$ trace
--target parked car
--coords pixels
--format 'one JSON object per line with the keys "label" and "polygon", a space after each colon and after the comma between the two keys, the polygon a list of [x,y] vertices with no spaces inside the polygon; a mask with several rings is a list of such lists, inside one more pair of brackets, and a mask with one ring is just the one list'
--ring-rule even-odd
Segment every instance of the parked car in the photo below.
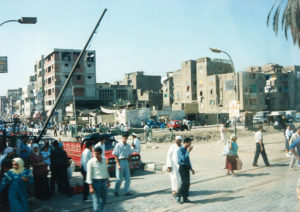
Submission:
{"label": "parked car", "polygon": [[295,119],[296,122],[300,122],[300,113],[297,113]]}
{"label": "parked car", "polygon": [[[115,157],[112,153],[114,147],[118,142],[114,137],[112,134],[103,134],[93,133],[95,134],[90,134],[84,137],[83,136],[82,142],[63,142],[63,147],[64,149],[67,153],[68,157],[72,158],[72,160],[74,164],[74,168],[75,170],[80,168],[81,166],[81,155],[85,148],[85,145],[87,141],[92,141],[93,145],[93,146],[97,144],[102,136],[106,137],[105,148],[105,157],[108,168],[108,171],[112,177],[115,173],[115,168],[116,164]],[[142,164],[141,161],[141,157],[139,153],[134,153],[132,154],[131,154],[129,163],[131,172],[134,173],[136,169],[140,168]]]}
{"label": "parked car", "polygon": [[172,128],[173,130],[180,131],[178,130],[184,131],[185,129],[188,130],[188,126],[184,124],[183,123],[182,121],[178,120],[171,120],[168,124],[167,126],[171,132]]}
{"label": "parked car", "polygon": [[153,121],[154,120],[151,120],[146,123],[151,129],[151,127],[154,128],[160,128],[162,123]]}

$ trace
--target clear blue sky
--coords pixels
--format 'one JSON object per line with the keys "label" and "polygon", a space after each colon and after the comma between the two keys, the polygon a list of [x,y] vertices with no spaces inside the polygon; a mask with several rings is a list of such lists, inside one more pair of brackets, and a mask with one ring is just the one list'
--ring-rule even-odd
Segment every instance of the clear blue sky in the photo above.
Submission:
{"label": "clear blue sky", "polygon": [[23,16],[38,16],[38,23],[34,25],[23,25],[16,23],[9,23],[0,27],[0,56],[8,56],[9,73],[0,75],[0,95],[5,95],[7,89],[21,87],[27,84],[29,76],[34,73],[33,67],[35,62],[42,54],[46,54],[54,48],[66,48],[81,49],[84,45],[102,12],[104,8],[109,8],[91,44],[90,49],[96,50],[97,64],[97,82],[112,82],[122,79],[125,73],[143,70],[147,74],[163,75],[164,73],[178,69],[183,61],[207,56],[212,57],[226,58],[227,56],[211,53],[208,47],[215,47],[226,51],[232,56],[237,71],[243,71],[247,66],[262,65],[270,62],[285,65],[300,65],[300,50],[292,44],[291,40],[286,40],[281,32],[277,38],[271,28],[266,26],[266,18],[274,0],[180,0],[118,0],[53,0],[49,1],[35,0],[1,0],[0,15],[0,22],[10,19],[17,19]]}

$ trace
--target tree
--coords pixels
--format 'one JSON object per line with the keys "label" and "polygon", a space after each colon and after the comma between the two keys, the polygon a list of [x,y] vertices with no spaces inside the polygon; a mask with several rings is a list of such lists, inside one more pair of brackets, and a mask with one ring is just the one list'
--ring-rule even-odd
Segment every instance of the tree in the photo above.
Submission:
{"label": "tree", "polygon": [[[270,20],[272,15],[272,22],[273,30],[277,36],[279,28],[279,24],[281,20],[281,30],[284,30],[285,36],[287,40],[288,38],[288,31],[290,31],[293,41],[294,45],[298,45],[299,49],[300,47],[300,0],[276,0],[269,12],[268,16],[267,17],[267,26],[269,26]],[[281,13],[281,8],[284,8],[283,13]]]}

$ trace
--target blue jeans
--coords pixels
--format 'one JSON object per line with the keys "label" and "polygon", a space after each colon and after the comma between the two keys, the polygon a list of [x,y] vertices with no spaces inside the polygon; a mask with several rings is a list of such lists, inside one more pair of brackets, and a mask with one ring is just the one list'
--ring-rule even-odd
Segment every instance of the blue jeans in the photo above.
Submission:
{"label": "blue jeans", "polygon": [[128,160],[119,160],[120,166],[121,166],[121,170],[118,169],[117,164],[116,165],[116,178],[115,191],[113,192],[119,193],[120,188],[123,178],[125,179],[125,185],[124,192],[127,193],[129,189],[130,183],[130,172]]}
{"label": "blue jeans", "polygon": [[107,199],[107,180],[101,180],[93,179],[92,186],[93,184],[94,194],[91,195],[93,200],[93,208],[95,212],[101,212],[103,209]]}

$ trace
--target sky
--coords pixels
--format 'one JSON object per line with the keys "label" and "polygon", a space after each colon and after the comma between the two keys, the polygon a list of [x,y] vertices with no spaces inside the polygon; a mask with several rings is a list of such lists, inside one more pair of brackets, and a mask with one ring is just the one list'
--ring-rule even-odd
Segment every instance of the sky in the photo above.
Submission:
{"label": "sky", "polygon": [[108,9],[89,47],[90,50],[96,50],[96,68],[97,82],[112,82],[123,79],[124,74],[137,71],[143,71],[147,74],[163,76],[165,73],[179,69],[183,61],[204,57],[219,58],[227,59],[226,55],[213,53],[209,49],[209,47],[217,48],[228,52],[232,57],[236,71],[244,71],[246,67],[274,63],[285,65],[300,65],[300,49],[293,45],[292,39],[286,40],[282,31],[276,37],[271,27],[267,27],[266,22],[267,15],[274,1],[270,0],[180,0],[118,0],[53,0],[49,1],[41,0],[1,0],[0,11],[0,22],[21,17],[37,17],[38,21],[36,25],[24,25],[17,23],[8,23],[0,27],[0,56],[8,56],[8,73],[0,74],[0,95],[6,95],[8,89],[18,88],[28,84],[29,76],[34,74],[34,65],[35,61],[55,48],[76,49],[82,49],[92,31],[105,8]]}

